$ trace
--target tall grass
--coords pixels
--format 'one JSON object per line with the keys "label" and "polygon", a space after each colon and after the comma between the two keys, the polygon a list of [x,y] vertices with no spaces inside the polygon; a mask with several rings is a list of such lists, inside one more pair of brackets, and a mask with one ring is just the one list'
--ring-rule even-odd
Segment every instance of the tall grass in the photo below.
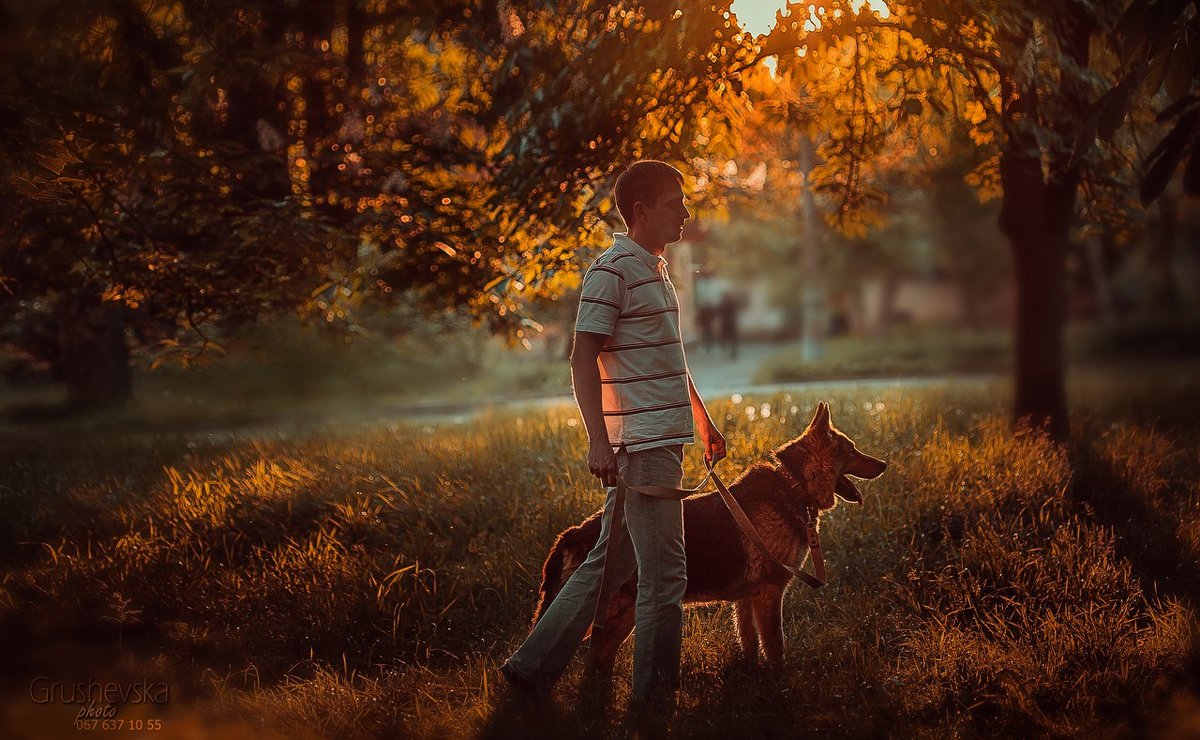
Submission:
{"label": "tall grass", "polygon": [[[205,693],[214,705],[280,736],[618,735],[628,685],[629,646],[624,647],[610,698],[568,675],[550,705],[530,712],[506,703],[496,668],[525,635],[545,553],[556,533],[600,506],[602,493],[584,466],[585,437],[572,409],[553,409],[445,426],[393,424],[268,437],[82,439],[41,444],[11,442],[0,466],[4,568],[0,601],[7,636],[24,643],[30,665],[64,635],[120,643],[132,654],[166,654],[179,675],[211,671]],[[1189,656],[1196,655],[1195,608],[1200,591],[1199,459],[1192,444],[1198,428],[1174,403],[1197,389],[1191,384],[1172,393],[1155,422],[1096,396],[1077,401],[1076,438],[1062,446],[1035,432],[1009,429],[1002,387],[970,392],[944,388],[709,399],[734,452],[726,477],[802,430],[818,400],[830,400],[835,424],[891,467],[881,479],[863,484],[864,506],[841,505],[822,520],[832,583],[818,592],[794,586],[785,602],[786,664],[778,673],[736,662],[727,604],[690,609],[685,625],[680,736],[828,735],[1104,735],[1140,732],[1172,701],[1174,717],[1189,716]],[[688,459],[688,478],[700,472],[694,451]]]}

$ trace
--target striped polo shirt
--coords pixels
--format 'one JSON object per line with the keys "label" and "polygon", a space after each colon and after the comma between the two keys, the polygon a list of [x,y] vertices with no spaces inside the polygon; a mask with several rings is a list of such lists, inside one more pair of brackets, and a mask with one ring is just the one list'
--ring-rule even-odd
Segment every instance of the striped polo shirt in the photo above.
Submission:
{"label": "striped polo shirt", "polygon": [[662,257],[652,255],[624,233],[614,234],[614,245],[600,255],[584,273],[576,329],[608,336],[598,358],[602,387],[602,404],[609,440],[615,448],[624,445],[631,451],[695,441],[685,358],[680,329],[678,298]]}

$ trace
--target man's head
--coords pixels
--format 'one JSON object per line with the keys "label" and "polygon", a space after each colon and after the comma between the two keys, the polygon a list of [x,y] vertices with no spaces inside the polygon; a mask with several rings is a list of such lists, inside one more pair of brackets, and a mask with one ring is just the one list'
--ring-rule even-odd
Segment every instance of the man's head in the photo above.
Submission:
{"label": "man's head", "polygon": [[632,236],[636,233],[646,238],[651,242],[664,245],[681,239],[683,223],[691,216],[685,205],[682,187],[683,177],[679,170],[666,163],[655,160],[640,160],[630,165],[617,179],[615,187],[615,199],[617,207]]}

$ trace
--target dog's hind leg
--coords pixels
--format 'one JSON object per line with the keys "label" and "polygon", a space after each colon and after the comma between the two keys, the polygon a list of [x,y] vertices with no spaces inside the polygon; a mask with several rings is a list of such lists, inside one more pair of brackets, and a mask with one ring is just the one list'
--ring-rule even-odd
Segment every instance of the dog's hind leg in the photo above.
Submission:
{"label": "dog's hind leg", "polygon": [[774,666],[779,667],[783,661],[784,638],[782,628],[782,602],[783,590],[778,588],[770,588],[762,591],[752,599],[754,619],[766,658]]}
{"label": "dog's hind leg", "polygon": [[756,661],[759,647],[759,635],[755,623],[751,598],[745,598],[735,602],[735,609],[734,618],[742,659],[748,661]]}
{"label": "dog's hind leg", "polygon": [[613,595],[609,608],[606,628],[598,639],[603,641],[597,643],[596,648],[594,668],[599,673],[608,674],[612,673],[620,646],[633,630],[635,624],[636,610],[635,606],[636,590],[625,587]]}
{"label": "dog's hind leg", "polygon": [[538,602],[536,606],[532,623],[536,625],[569,579],[586,559],[588,554],[597,542],[601,529],[601,512],[597,512],[578,526],[570,528],[561,533],[554,543],[543,567],[543,575]]}

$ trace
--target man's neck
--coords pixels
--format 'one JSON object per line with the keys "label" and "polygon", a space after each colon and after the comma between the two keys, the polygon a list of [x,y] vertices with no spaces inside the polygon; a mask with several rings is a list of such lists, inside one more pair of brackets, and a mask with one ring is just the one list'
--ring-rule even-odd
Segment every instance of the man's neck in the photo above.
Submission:
{"label": "man's neck", "polygon": [[652,255],[657,257],[661,257],[665,251],[666,243],[654,243],[648,236],[635,227],[629,229],[627,236]]}

